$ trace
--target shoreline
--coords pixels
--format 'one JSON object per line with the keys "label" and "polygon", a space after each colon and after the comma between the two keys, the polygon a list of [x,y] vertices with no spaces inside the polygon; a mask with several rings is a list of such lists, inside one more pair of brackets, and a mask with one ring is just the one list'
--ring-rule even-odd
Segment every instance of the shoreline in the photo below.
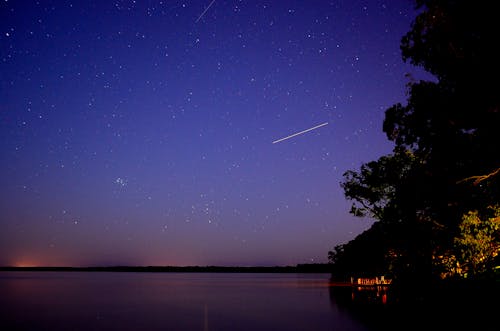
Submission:
{"label": "shoreline", "polygon": [[89,267],[18,267],[8,266],[0,267],[0,271],[37,271],[44,272],[51,271],[80,272],[193,272],[242,273],[331,273],[330,265],[326,264],[300,264],[295,266],[272,266],[268,267],[260,266],[247,267],[231,266],[111,266]]}

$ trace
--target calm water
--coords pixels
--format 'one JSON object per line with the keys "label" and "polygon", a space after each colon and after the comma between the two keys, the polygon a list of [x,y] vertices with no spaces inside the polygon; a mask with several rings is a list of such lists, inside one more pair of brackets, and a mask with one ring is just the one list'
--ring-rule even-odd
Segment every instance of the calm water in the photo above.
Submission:
{"label": "calm water", "polygon": [[0,272],[0,330],[66,330],[213,330],[271,330],[275,331],[312,330],[364,331],[368,330],[344,310],[339,308],[329,294],[328,274],[182,273],[134,273],[90,272]]}

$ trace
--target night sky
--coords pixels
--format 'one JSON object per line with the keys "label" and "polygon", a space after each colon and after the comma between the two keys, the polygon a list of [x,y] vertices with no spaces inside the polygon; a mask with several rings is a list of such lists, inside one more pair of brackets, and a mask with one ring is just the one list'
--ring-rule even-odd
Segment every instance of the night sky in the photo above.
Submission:
{"label": "night sky", "polygon": [[[351,239],[372,225],[372,220],[352,217],[340,184],[343,173],[390,152],[393,147],[382,131],[383,112],[394,103],[406,101],[407,72],[416,80],[427,75],[402,60],[399,45],[416,14],[412,1],[239,1],[235,0],[173,1],[25,1],[1,0],[0,13],[0,265],[96,266],[107,265],[288,265],[326,262],[328,250]],[[323,123],[328,124],[280,142],[272,142]]]}

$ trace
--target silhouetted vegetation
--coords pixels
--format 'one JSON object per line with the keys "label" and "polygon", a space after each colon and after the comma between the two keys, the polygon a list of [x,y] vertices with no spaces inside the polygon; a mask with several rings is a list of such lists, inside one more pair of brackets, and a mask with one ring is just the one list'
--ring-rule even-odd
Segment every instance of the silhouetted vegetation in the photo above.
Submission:
{"label": "silhouetted vegetation", "polygon": [[394,145],[392,153],[362,165],[360,169],[347,171],[341,184],[347,199],[353,202],[351,213],[357,216],[367,216],[377,220],[372,227],[347,244],[337,246],[329,255],[336,279],[356,275],[386,275],[394,278],[396,286],[417,286],[414,294],[431,284],[442,286],[443,279],[455,284],[457,280],[467,280],[467,285],[479,280],[492,280],[498,285],[500,241],[500,87],[500,64],[496,48],[500,36],[493,2],[472,3],[467,1],[437,0],[417,0],[416,5],[420,12],[413,23],[410,31],[402,38],[401,47],[403,60],[424,68],[435,76],[436,81],[410,81],[407,86],[407,103],[395,105],[386,110],[383,130]]}

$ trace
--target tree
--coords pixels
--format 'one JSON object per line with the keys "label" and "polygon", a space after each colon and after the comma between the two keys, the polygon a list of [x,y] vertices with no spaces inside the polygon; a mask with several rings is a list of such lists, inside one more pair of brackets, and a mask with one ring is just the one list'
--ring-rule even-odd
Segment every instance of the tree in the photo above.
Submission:
{"label": "tree", "polygon": [[384,275],[391,276],[392,267],[391,251],[387,249],[387,246],[380,244],[379,240],[383,238],[385,243],[389,243],[390,233],[388,233],[382,223],[378,223],[359,235],[353,240],[346,244],[337,245],[334,250],[329,252],[329,262],[333,264],[332,275],[335,279],[342,280],[347,280],[351,277],[372,277]]}
{"label": "tree", "polygon": [[[401,40],[402,59],[424,68],[437,78],[436,82],[425,81],[411,82],[407,85],[408,97],[406,105],[399,103],[386,110],[383,129],[389,140],[394,142],[393,153],[361,166],[359,171],[347,171],[341,184],[347,199],[354,201],[350,212],[357,216],[369,216],[376,219],[391,236],[383,238],[377,230],[366,234],[374,237],[370,242],[378,242],[386,251],[386,256],[396,257],[393,267],[396,277],[417,276],[443,276],[443,271],[455,262],[466,263],[474,275],[483,266],[470,256],[479,249],[475,243],[491,238],[493,247],[498,244],[498,236],[488,237],[489,219],[476,215],[487,215],[491,207],[500,202],[500,161],[498,129],[500,125],[500,66],[495,49],[500,32],[494,25],[494,3],[481,1],[481,6],[465,1],[441,0],[417,0],[416,5],[421,12],[416,18],[409,32]],[[350,256],[348,249],[357,245],[344,245],[342,255],[335,258],[341,264],[341,256]]]}
{"label": "tree", "polygon": [[496,268],[495,259],[500,254],[500,206],[490,207],[490,215],[481,217],[477,211],[471,211],[463,216],[461,224],[459,226],[461,233],[455,240],[457,251],[457,265],[461,268],[457,274],[464,277],[487,274]]}

